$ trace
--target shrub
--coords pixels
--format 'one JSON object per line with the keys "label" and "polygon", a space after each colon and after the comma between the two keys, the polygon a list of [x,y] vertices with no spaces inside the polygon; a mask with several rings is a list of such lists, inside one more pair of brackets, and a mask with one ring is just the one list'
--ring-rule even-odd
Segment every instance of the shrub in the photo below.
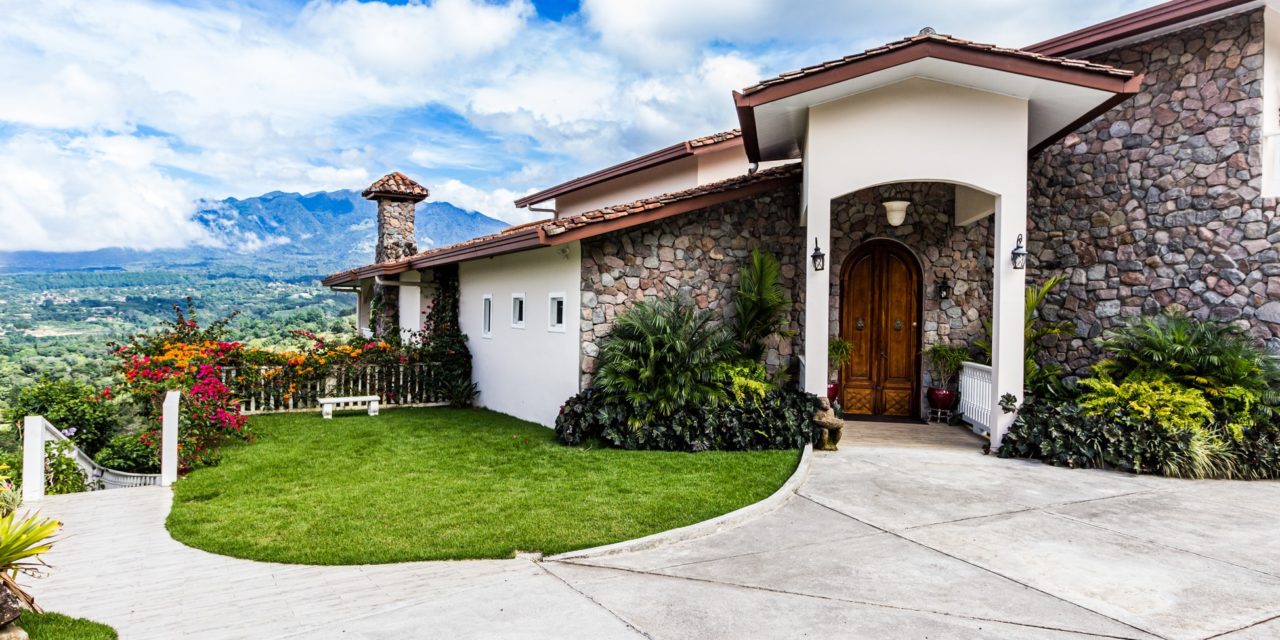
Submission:
{"label": "shrub", "polygon": [[674,300],[642,301],[619,316],[601,349],[596,385],[619,401],[630,404],[629,427],[637,429],[666,421],[688,409],[722,404],[729,397],[716,365],[734,360],[737,354],[732,333],[722,327],[712,324],[711,313]]}
{"label": "shrub", "polygon": [[[1024,387],[1030,396],[1059,395],[1065,391],[1061,382],[1062,368],[1056,363],[1042,361],[1042,341],[1047,337],[1068,334],[1074,330],[1075,324],[1066,320],[1050,321],[1041,316],[1040,309],[1052,291],[1066,281],[1066,276],[1058,275],[1049,278],[1039,286],[1028,286],[1024,303]],[[973,342],[984,355],[986,363],[990,364],[992,356],[991,338],[993,330],[992,322],[988,319],[984,324],[987,337]]]}
{"label": "shrub", "polygon": [[759,362],[763,359],[766,339],[773,335],[792,335],[787,329],[790,319],[791,303],[781,282],[781,267],[778,259],[769,253],[754,248],[749,261],[741,269],[739,275],[739,287],[734,297],[734,314],[731,325],[741,354],[746,359]]}
{"label": "shrub", "polygon": [[771,388],[758,401],[730,402],[714,407],[693,407],[642,429],[629,427],[629,404],[617,401],[607,392],[591,387],[569,399],[562,408],[556,422],[557,439],[563,444],[576,445],[597,438],[609,445],[621,448],[694,451],[713,450],[754,450],[801,447],[808,441],[812,432],[812,418],[821,405],[819,399],[811,394]]}
{"label": "shrub", "polygon": [[754,361],[745,361],[733,364],[720,364],[718,373],[727,383],[730,394],[736,403],[744,403],[748,402],[759,403],[773,387],[768,381],[767,371],[761,363]]}
{"label": "shrub", "polygon": [[98,453],[95,457],[95,461],[99,464],[110,469],[133,473],[158,473],[160,469],[160,463],[157,450],[143,442],[141,434],[133,433],[121,433],[112,438]]}
{"label": "shrub", "polygon": [[98,392],[90,385],[67,379],[56,380],[44,378],[38,382],[21,390],[14,399],[8,415],[8,421],[18,426],[27,415],[41,415],[57,428],[62,430],[87,454],[92,456],[119,430],[119,420],[117,410],[108,400],[109,395]]}
{"label": "shrub", "polygon": [[1075,468],[1090,468],[1101,466],[1109,446],[1099,418],[1083,413],[1079,405],[1072,399],[1032,397],[1020,408],[1013,406],[1013,396],[1006,396],[1001,406],[1007,413],[1017,409],[1018,415],[1004,437],[998,453],[1001,458],[1035,458],[1056,466]]}

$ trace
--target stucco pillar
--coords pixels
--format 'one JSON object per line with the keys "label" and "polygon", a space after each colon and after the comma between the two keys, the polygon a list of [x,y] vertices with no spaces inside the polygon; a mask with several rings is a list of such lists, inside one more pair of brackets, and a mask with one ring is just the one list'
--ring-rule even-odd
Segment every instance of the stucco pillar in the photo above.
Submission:
{"label": "stucco pillar", "polygon": [[809,198],[806,204],[807,210],[806,243],[804,253],[806,276],[804,313],[804,390],[824,398],[828,381],[829,300],[830,294],[829,265],[825,266],[823,271],[816,271],[811,256],[816,245],[830,259],[831,249],[830,235],[831,198],[819,193]]}
{"label": "stucco pillar", "polygon": [[421,301],[422,297],[420,291],[421,273],[417,271],[410,271],[400,275],[399,279],[401,283],[398,299],[398,324],[402,340],[408,343],[416,340],[416,335],[422,328]]}
{"label": "stucco pillar", "polygon": [[1013,269],[1012,255],[1018,236],[1026,234],[1026,191],[1015,189],[1000,196],[997,201],[993,225],[994,230],[992,376],[992,424],[990,439],[992,451],[998,449],[1004,435],[1015,416],[1004,412],[999,408],[1000,398],[1011,393],[1021,403],[1023,397],[1024,375],[1024,315],[1026,270]]}

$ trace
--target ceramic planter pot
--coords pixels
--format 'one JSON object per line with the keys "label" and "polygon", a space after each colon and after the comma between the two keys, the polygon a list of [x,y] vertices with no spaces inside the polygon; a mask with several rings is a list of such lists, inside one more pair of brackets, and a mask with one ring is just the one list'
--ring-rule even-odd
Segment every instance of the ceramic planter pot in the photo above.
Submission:
{"label": "ceramic planter pot", "polygon": [[927,393],[927,397],[931,407],[938,410],[945,410],[949,411],[954,409],[958,398],[958,393],[954,390],[929,387]]}
{"label": "ceramic planter pot", "polygon": [[826,393],[828,401],[834,403],[838,395],[839,388],[837,383],[829,383],[827,387]]}

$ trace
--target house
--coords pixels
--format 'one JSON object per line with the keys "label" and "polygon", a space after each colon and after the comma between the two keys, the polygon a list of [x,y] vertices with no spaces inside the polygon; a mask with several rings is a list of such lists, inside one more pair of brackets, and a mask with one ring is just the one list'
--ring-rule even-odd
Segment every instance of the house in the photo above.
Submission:
{"label": "house", "polygon": [[886,416],[920,416],[929,373],[921,363],[921,349],[938,341],[967,344],[993,325],[993,364],[973,395],[991,416],[977,421],[997,447],[1012,417],[991,409],[1005,393],[1022,397],[1024,283],[1063,273],[1069,281],[1052,295],[1044,314],[1074,320],[1078,333],[1051,346],[1050,353],[1077,371],[1095,358],[1095,337],[1130,318],[1177,306],[1197,316],[1233,321],[1280,348],[1280,226],[1273,197],[1280,188],[1275,137],[1280,131],[1280,15],[1268,3],[1240,0],[1175,0],[1018,50],[976,43],[924,30],[916,36],[762,81],[733,94],[740,129],[684,142],[533,194],[516,203],[547,214],[545,220],[419,254],[413,244],[413,206],[427,191],[401,174],[390,174],[365,191],[380,204],[376,263],[330,276],[324,284],[359,291],[359,323],[412,329],[431,300],[436,270],[458,269],[462,329],[469,337],[481,405],[551,425],[561,402],[591,381],[601,341],[622,309],[644,297],[681,295],[725,317],[739,266],[755,246],[776,254],[795,306],[792,337],[773,341],[766,356],[770,368],[790,368],[807,390],[821,394],[828,384],[827,338],[839,334],[855,343],[854,360],[839,372],[840,398],[847,412]]}

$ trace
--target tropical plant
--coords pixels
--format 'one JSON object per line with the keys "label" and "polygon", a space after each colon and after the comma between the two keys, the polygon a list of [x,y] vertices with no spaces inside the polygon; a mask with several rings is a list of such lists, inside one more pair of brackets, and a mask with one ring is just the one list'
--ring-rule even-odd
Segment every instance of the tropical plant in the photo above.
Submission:
{"label": "tropical plant", "polygon": [[843,366],[849,362],[852,357],[854,346],[850,340],[844,339],[838,336],[831,336],[828,342],[828,366],[831,373],[838,372]]}
{"label": "tropical plant", "polygon": [[[1051,321],[1044,319],[1040,310],[1050,293],[1066,280],[1065,276],[1057,275],[1049,278],[1039,286],[1027,286],[1024,303],[1024,385],[1029,395],[1059,395],[1063,392],[1061,380],[1063,370],[1059,364],[1041,361],[1042,341],[1045,337],[1070,334],[1075,328],[1075,324],[1067,320]],[[984,320],[986,337],[975,340],[974,344],[984,356],[986,363],[991,364],[993,325],[990,320]]]}
{"label": "tropical plant", "polygon": [[0,464],[0,516],[4,516],[14,512],[21,504],[21,493],[15,484],[6,473],[10,468],[8,464]]}
{"label": "tropical plant", "polygon": [[1166,312],[1113,331],[1100,344],[1110,355],[1094,365],[1096,373],[1119,379],[1136,374],[1159,374],[1201,391],[1238,437],[1243,428],[1270,419],[1280,404],[1280,358],[1255,343],[1240,329],[1231,324],[1196,320],[1182,313]]}
{"label": "tropical plant", "polygon": [[948,388],[961,369],[965,361],[971,356],[968,348],[941,343],[935,343],[925,350],[924,356],[929,360],[931,370],[935,378],[934,382],[936,387],[944,389]]}
{"label": "tropical plant", "polygon": [[119,429],[119,414],[116,407],[109,403],[109,393],[100,392],[90,385],[68,379],[52,379],[45,377],[35,384],[24,388],[16,394],[7,415],[8,421],[15,425],[21,422],[25,416],[34,415],[42,416],[56,427],[70,432],[70,437],[80,449],[93,456]]}
{"label": "tropical plant", "polygon": [[740,361],[736,363],[721,363],[718,374],[726,383],[733,399],[738,403],[759,403],[773,386],[768,380],[768,375],[764,366],[756,361]]}
{"label": "tropical plant", "polygon": [[463,379],[459,378],[444,382],[444,391],[446,400],[451,407],[458,408],[468,408],[473,406],[475,399],[479,393],[479,388],[478,384],[469,379]]}
{"label": "tropical plant", "polygon": [[763,359],[766,339],[774,335],[789,336],[793,333],[787,329],[791,304],[786,290],[781,283],[781,267],[778,259],[769,253],[754,249],[748,262],[739,270],[739,287],[734,297],[734,314],[731,325],[743,357],[757,362]]}
{"label": "tropical plant", "polygon": [[63,494],[83,492],[89,489],[89,478],[76,460],[71,457],[71,443],[66,441],[46,442],[45,469],[45,489],[48,494]]}
{"label": "tropical plant", "polygon": [[62,527],[60,522],[34,514],[19,518],[15,511],[0,516],[0,582],[24,604],[37,612],[41,611],[31,594],[22,589],[16,580],[18,574],[39,575],[41,567],[47,566],[38,557],[52,548],[51,537]]}
{"label": "tropical plant", "polygon": [[614,325],[600,352],[600,362],[595,381],[600,388],[632,406],[629,423],[633,430],[666,419],[691,406],[719,405],[729,397],[717,368],[720,363],[733,361],[738,354],[733,334],[721,326],[714,324],[710,313],[675,300],[642,301],[616,318]]}

